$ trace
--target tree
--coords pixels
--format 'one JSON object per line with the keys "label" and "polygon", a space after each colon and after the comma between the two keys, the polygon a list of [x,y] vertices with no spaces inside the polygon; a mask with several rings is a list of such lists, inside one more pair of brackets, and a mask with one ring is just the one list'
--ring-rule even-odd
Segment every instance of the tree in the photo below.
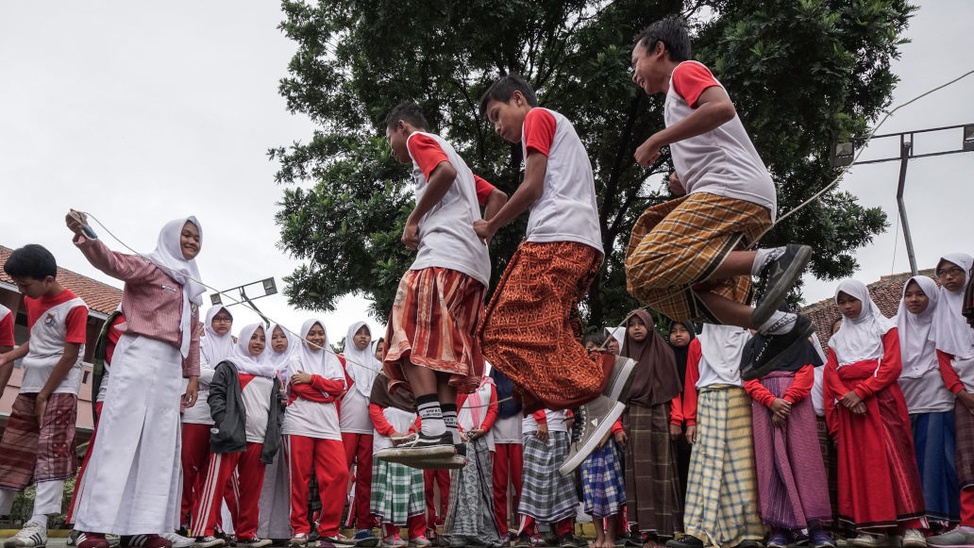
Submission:
{"label": "tree", "polygon": [[[534,0],[446,2],[338,0],[318,3],[284,0],[282,31],[298,45],[280,89],[290,111],[309,116],[318,127],[309,141],[272,149],[268,155],[281,164],[275,181],[287,184],[277,217],[284,249],[305,263],[286,279],[289,302],[308,309],[331,310],[340,296],[355,292],[372,299],[374,316],[385,321],[400,277],[413,256],[398,241],[412,203],[407,169],[393,162],[380,120],[400,100],[415,99],[425,111],[433,130],[447,137],[476,173],[510,194],[520,181],[521,149],[501,141],[477,112],[479,96],[500,72],[517,72],[534,84],[542,104],[568,115],[585,144],[594,168],[606,260],[583,308],[590,325],[615,324],[639,304],[626,293],[623,252],[633,223],[647,206],[669,198],[660,180],[671,168],[668,153],[650,170],[642,170],[631,158],[636,147],[662,125],[662,97],[647,97],[631,83],[629,66],[633,35],[656,19],[677,14],[690,22],[696,53],[727,87],[741,117],[778,185],[779,213],[789,210],[830,182],[838,173],[827,161],[831,143],[862,132],[888,104],[896,78],[890,70],[913,7],[903,0],[769,0],[633,1]],[[814,275],[831,279],[847,276],[857,267],[853,252],[887,227],[886,215],[878,208],[863,208],[849,192],[833,191],[775,228],[760,242],[763,247],[796,240],[814,246]],[[524,218],[498,233],[491,246],[494,282],[523,235]]]}

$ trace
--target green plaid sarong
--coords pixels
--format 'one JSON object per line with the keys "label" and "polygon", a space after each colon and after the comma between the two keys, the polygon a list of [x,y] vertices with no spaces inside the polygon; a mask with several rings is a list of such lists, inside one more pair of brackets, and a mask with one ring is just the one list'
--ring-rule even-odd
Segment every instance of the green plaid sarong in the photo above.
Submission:
{"label": "green plaid sarong", "polygon": [[371,502],[370,509],[372,514],[382,523],[406,527],[408,518],[426,513],[424,477],[422,470],[401,464],[373,459],[373,468]]}

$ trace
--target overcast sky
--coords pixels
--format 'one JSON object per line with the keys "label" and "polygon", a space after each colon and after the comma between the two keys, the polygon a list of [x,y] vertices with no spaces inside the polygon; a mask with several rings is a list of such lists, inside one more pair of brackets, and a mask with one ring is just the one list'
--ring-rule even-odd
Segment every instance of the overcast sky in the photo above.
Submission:
{"label": "overcast sky", "polygon": [[[313,127],[304,117],[290,115],[276,89],[295,47],[276,28],[282,17],[277,2],[206,1],[202,2],[0,2],[0,178],[3,194],[0,216],[0,244],[13,248],[37,242],[51,249],[63,267],[118,285],[92,268],[72,245],[62,217],[70,207],[91,212],[128,245],[146,252],[153,250],[159,228],[170,219],[194,213],[203,224],[204,246],[198,261],[205,283],[225,289],[274,275],[280,284],[297,264],[278,248],[279,230],[272,219],[283,189],[272,182],[277,166],[266,159],[267,148],[309,138]],[[911,161],[905,195],[920,268],[932,267],[942,253],[973,250],[970,225],[974,153]],[[968,56],[974,2],[963,0],[925,1],[910,26],[901,59],[893,66],[902,79],[894,97],[894,106],[974,68]],[[898,112],[880,133],[974,122],[974,76]],[[894,223],[897,163],[855,167],[841,185],[868,205],[882,206]],[[866,283],[909,267],[901,232],[894,226],[857,254],[862,267],[857,276]],[[332,343],[343,337],[350,322],[367,319],[377,334],[382,328],[367,315],[363,299],[346,298],[337,313],[322,315]],[[280,294],[257,302],[266,313],[295,329],[312,313],[292,310]],[[835,284],[807,280],[806,303],[831,296]],[[959,131],[945,143],[917,139],[917,149],[951,147],[961,139]],[[257,319],[253,314],[234,306],[238,328]],[[111,249],[124,248],[95,225]]]}

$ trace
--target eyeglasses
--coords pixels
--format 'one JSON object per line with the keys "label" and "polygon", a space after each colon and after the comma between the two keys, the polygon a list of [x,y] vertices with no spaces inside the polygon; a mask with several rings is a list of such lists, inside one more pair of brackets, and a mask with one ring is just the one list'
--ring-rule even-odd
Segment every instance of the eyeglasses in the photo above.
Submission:
{"label": "eyeglasses", "polygon": [[936,271],[936,275],[941,278],[945,277],[949,275],[956,276],[960,276],[965,274],[965,271],[961,268],[956,266],[949,268],[943,269],[939,269]]}
{"label": "eyeglasses", "polygon": [[232,322],[232,318],[228,317],[215,316],[212,321],[215,322]]}

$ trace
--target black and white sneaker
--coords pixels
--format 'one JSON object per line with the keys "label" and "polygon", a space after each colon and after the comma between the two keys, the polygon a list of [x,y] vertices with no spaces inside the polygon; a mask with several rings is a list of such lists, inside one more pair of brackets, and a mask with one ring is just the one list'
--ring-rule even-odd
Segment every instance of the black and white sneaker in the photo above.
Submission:
{"label": "black and white sneaker", "polygon": [[761,268],[756,292],[758,296],[757,304],[751,316],[752,325],[759,326],[766,322],[784,301],[785,297],[798,280],[812,256],[812,250],[810,246],[795,244],[788,244],[782,254],[776,258],[770,260]]}
{"label": "black and white sneaker", "polygon": [[760,378],[774,370],[779,366],[785,363],[794,349],[804,342],[814,331],[814,326],[808,318],[799,314],[791,330],[786,333],[778,335],[770,334],[762,335],[764,342],[756,350],[752,360],[741,364],[741,378],[746,381]]}
{"label": "black and white sneaker", "polygon": [[629,400],[629,393],[634,376],[636,362],[630,358],[621,356],[616,356],[613,367],[603,391],[603,395],[613,401],[625,403]]}
{"label": "black and white sneaker", "polygon": [[46,546],[47,540],[47,527],[35,521],[28,521],[15,535],[4,542],[4,548],[36,548]]}
{"label": "black and white sneaker", "polygon": [[597,448],[604,437],[610,432],[613,425],[625,409],[625,404],[619,401],[614,401],[605,396],[600,396],[593,401],[583,405],[584,410],[583,414],[584,420],[580,423],[581,435],[578,441],[573,443],[565,462],[559,467],[559,471],[562,475],[567,476],[580,466],[587,456]]}
{"label": "black and white sneaker", "polygon": [[440,436],[429,437],[421,434],[413,439],[397,446],[382,449],[374,453],[374,458],[389,462],[400,463],[419,468],[423,462],[433,459],[445,459],[456,455],[456,450],[452,436],[448,431]]}

